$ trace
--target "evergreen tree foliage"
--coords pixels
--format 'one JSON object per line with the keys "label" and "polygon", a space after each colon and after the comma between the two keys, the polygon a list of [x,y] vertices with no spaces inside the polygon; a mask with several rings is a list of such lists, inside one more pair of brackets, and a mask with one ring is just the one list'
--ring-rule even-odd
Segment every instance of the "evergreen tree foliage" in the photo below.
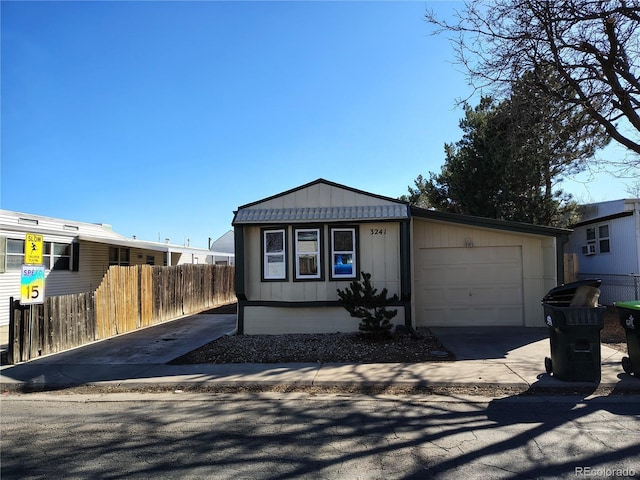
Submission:
{"label": "evergreen tree foliage", "polygon": [[398,296],[394,294],[392,298],[387,298],[389,291],[385,288],[379,292],[371,285],[371,274],[363,272],[361,272],[362,281],[356,280],[352,281],[349,286],[343,290],[337,289],[338,296],[341,304],[352,316],[361,319],[359,326],[361,332],[373,337],[383,337],[388,336],[392,327],[390,320],[396,316],[398,310],[387,310],[387,307],[393,302],[398,300]]}
{"label": "evergreen tree foliage", "polygon": [[[408,201],[417,206],[427,205],[438,210],[541,225],[566,226],[572,219],[577,204],[557,187],[562,179],[582,171],[596,150],[607,144],[609,138],[601,127],[578,108],[568,112],[559,108],[556,100],[537,88],[532,75],[525,75],[514,87],[509,98],[499,103],[490,97],[482,97],[476,108],[464,104],[465,117],[459,122],[463,133],[462,139],[454,144],[445,144],[445,162],[439,174],[431,172],[427,181],[420,175],[415,181],[415,188],[409,187]],[[549,73],[547,83],[556,83],[554,77]]]}

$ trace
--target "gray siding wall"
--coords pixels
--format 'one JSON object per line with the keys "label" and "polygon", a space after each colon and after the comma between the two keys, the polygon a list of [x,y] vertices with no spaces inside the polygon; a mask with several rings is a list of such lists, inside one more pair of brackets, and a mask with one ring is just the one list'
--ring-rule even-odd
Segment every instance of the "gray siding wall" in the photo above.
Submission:
{"label": "gray siding wall", "polygon": [[[638,249],[639,239],[637,233],[640,229],[640,215],[618,218],[585,226],[576,227],[570,236],[570,240],[563,250],[567,253],[574,253],[578,255],[578,269],[580,273],[609,274],[621,274],[640,273],[640,265]],[[582,246],[587,243],[586,228],[596,228],[596,233],[600,225],[609,225],[610,253],[600,253],[598,249],[595,255],[582,255]]]}

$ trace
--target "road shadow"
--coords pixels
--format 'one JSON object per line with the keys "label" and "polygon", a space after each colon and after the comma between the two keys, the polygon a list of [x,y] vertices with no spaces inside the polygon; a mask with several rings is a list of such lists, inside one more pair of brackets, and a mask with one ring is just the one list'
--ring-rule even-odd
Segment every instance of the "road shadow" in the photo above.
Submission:
{"label": "road shadow", "polygon": [[[435,402],[420,396],[393,398],[353,396],[300,396],[293,398],[263,395],[223,395],[196,402],[183,395],[169,400],[130,402],[121,410],[108,405],[93,416],[100,424],[100,434],[88,437],[79,434],[89,428],[83,421],[73,421],[69,412],[60,412],[59,419],[49,415],[48,421],[65,425],[65,442],[60,442],[58,433],[33,435],[26,429],[14,430],[3,438],[3,479],[23,478],[27,472],[35,479],[44,474],[56,479],[60,469],[70,478],[82,478],[93,458],[119,459],[91,468],[92,478],[194,478],[282,480],[304,478],[342,479],[347,478],[424,479],[490,478],[511,479],[551,478],[575,478],[577,468],[625,469],[639,471],[638,456],[639,405],[622,397],[608,398],[582,396],[543,398],[523,394],[489,401],[452,397]],[[46,451],[46,455],[32,455],[32,451]]]}

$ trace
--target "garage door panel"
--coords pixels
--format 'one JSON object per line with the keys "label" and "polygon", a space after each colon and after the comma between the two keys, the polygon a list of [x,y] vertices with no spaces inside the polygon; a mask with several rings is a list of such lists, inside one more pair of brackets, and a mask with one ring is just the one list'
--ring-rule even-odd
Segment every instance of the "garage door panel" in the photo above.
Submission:
{"label": "garage door panel", "polygon": [[523,325],[523,293],[522,256],[520,247],[477,247],[475,248],[440,248],[419,250],[416,261],[416,325],[421,326],[452,325]]}
{"label": "garage door panel", "polygon": [[458,305],[472,306],[473,305],[495,305],[521,307],[522,301],[522,296],[521,289],[513,286],[504,286],[503,288],[462,286],[463,287],[435,288],[429,288],[424,290],[425,295],[430,299],[431,308],[439,307],[454,308]]}
{"label": "garage door panel", "polygon": [[[431,268],[423,268],[419,269],[419,277],[421,280],[416,283],[428,285],[436,281],[448,285],[473,285],[485,283],[486,284],[510,284],[504,279],[513,279],[521,277],[522,266],[509,264],[495,265],[475,264],[465,264],[467,265],[458,265],[442,266]],[[475,267],[470,269],[470,265]]]}

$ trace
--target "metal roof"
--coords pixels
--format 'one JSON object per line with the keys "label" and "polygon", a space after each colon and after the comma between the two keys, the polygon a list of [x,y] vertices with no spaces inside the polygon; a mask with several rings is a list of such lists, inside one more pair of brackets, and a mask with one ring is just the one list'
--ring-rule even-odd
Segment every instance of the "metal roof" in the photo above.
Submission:
{"label": "metal roof", "polygon": [[265,209],[259,209],[245,208],[238,211],[233,222],[235,224],[260,223],[278,223],[285,222],[290,223],[316,221],[353,221],[405,219],[409,218],[408,207],[404,204],[396,204],[392,205],[357,206],[337,207],[324,207]]}

